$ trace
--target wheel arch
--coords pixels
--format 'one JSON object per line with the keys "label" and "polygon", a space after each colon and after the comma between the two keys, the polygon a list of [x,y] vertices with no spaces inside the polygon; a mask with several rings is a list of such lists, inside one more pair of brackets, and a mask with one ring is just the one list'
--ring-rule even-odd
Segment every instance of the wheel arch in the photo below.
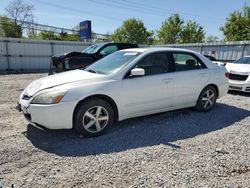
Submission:
{"label": "wheel arch", "polygon": [[219,89],[217,85],[213,83],[206,85],[202,90],[207,87],[209,86],[213,86],[215,88],[217,96],[218,99],[219,95]]}
{"label": "wheel arch", "polygon": [[117,105],[113,99],[109,96],[104,94],[95,94],[90,96],[89,96],[79,101],[75,107],[74,111],[73,112],[73,124],[74,126],[74,122],[77,110],[79,109],[82,104],[83,103],[88,100],[95,99],[93,98],[98,98],[103,100],[109,103],[113,109],[114,111],[114,118],[116,122],[119,118],[119,113]]}

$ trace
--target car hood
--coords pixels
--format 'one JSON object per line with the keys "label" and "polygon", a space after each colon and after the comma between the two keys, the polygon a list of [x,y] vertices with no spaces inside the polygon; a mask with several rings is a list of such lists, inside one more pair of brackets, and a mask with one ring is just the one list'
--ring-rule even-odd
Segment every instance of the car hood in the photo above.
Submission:
{"label": "car hood", "polygon": [[227,70],[229,71],[227,72],[231,72],[246,73],[250,73],[250,65],[248,64],[239,64],[227,63],[226,66]]}
{"label": "car hood", "polygon": [[81,56],[81,57],[85,56],[89,57],[87,56],[91,56],[91,54],[87,54],[87,53],[72,51],[74,52],[67,52],[62,54],[58,54],[52,57],[52,59],[63,59],[68,57],[77,56]]}
{"label": "car hood", "polygon": [[98,78],[102,78],[106,76],[105,75],[92,73],[86,71],[80,70],[72,70],[74,71],[70,71],[49,76],[36,80],[30,83],[26,89],[24,91],[26,95],[32,96],[39,91],[61,85],[69,83],[71,83],[79,81],[93,82],[97,80]]}
{"label": "car hood", "polygon": [[225,66],[225,63],[218,61],[211,61],[214,63],[220,66]]}

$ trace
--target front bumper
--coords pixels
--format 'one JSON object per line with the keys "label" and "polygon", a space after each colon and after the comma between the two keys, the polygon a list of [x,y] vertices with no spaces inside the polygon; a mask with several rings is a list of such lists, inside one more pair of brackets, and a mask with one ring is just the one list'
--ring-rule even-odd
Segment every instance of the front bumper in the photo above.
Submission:
{"label": "front bumper", "polygon": [[246,82],[247,81],[241,82],[243,81],[237,81],[229,80],[229,90],[233,90],[246,92],[250,92],[250,81]]}
{"label": "front bumper", "polygon": [[18,105],[17,105],[16,109],[23,112],[25,119],[32,125],[48,129],[71,129],[73,126],[73,113],[77,102],[64,102],[57,104],[46,105],[34,104],[28,104],[28,106],[26,101],[20,100]]}

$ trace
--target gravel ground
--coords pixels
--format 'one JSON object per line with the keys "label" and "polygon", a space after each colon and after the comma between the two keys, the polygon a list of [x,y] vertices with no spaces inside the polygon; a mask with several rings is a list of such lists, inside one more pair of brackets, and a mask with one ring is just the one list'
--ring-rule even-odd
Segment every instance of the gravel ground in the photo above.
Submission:
{"label": "gravel ground", "polygon": [[231,93],[220,99],[214,109],[207,113],[200,113],[190,109],[186,109],[127,120],[116,124],[107,134],[96,138],[81,138],[71,130],[49,131],[43,131],[28,125],[20,113],[15,110],[16,101],[22,90],[31,81],[45,75],[39,74],[22,74],[18,75],[0,75],[0,175],[4,187],[42,187],[250,187],[250,96],[242,93]]}

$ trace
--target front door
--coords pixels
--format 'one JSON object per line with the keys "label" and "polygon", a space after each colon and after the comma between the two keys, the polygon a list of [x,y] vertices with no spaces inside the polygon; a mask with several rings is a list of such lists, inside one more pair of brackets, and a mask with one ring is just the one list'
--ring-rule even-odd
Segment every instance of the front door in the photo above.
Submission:
{"label": "front door", "polygon": [[169,64],[170,60],[168,52],[156,52],[148,55],[138,62],[134,68],[143,68],[145,71],[145,75],[140,77],[130,77],[130,71],[125,77],[122,81],[122,90],[123,110],[123,114],[126,118],[131,117],[153,113],[171,107],[173,104],[173,87],[174,83],[173,76],[169,69]]}

